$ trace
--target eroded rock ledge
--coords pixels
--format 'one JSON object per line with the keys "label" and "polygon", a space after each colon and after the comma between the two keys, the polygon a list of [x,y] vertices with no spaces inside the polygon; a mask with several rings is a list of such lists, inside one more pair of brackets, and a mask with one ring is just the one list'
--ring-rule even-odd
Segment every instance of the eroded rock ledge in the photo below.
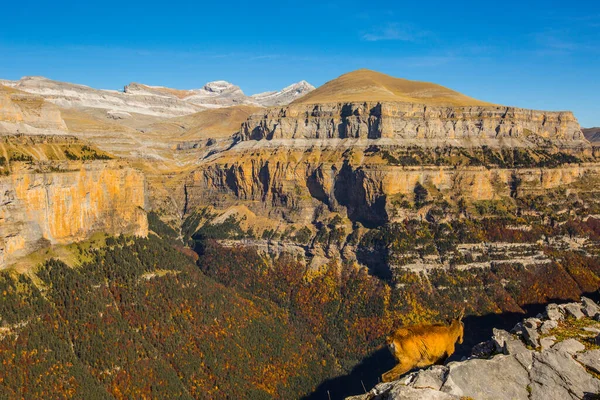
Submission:
{"label": "eroded rock ledge", "polygon": [[511,332],[495,329],[492,339],[474,347],[472,356],[467,360],[435,366],[412,373],[395,382],[379,384],[368,393],[347,398],[353,400],[394,400],[398,399],[445,400],[470,398],[479,400],[528,399],[550,400],[591,399],[600,392],[600,322],[600,307],[590,299],[583,297],[581,302],[560,305],[548,304],[545,315],[540,314],[535,318],[528,318],[516,325]]}
{"label": "eroded rock ledge", "polygon": [[512,147],[555,146],[562,148],[577,148],[589,146],[574,115],[570,112],[548,112],[500,106],[470,107],[427,106],[417,104],[393,102],[359,102],[361,103],[295,104],[282,108],[272,108],[252,116],[242,125],[238,141],[293,139],[350,139],[393,139],[397,145],[419,145],[425,147],[439,146],[449,139],[454,145],[466,147],[486,145],[497,147],[506,143]]}

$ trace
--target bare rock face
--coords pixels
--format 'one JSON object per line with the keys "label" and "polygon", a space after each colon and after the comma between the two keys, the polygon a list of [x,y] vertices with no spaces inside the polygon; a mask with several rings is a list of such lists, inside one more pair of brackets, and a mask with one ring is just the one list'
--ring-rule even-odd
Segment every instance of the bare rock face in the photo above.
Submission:
{"label": "bare rock face", "polygon": [[73,163],[69,169],[73,172],[45,173],[17,172],[0,179],[0,268],[8,265],[17,258],[50,244],[64,244],[84,240],[96,232],[104,232],[115,235],[124,234],[147,235],[148,225],[145,209],[145,178],[140,172],[128,167],[120,168],[115,162],[93,162],[82,164]]}
{"label": "bare rock face", "polygon": [[580,319],[584,317],[584,315],[582,311],[582,305],[578,303],[569,303],[559,306],[559,307],[563,309],[569,315],[577,319]]}
{"label": "bare rock face", "polygon": [[576,181],[584,176],[599,176],[600,167],[593,165],[566,165],[562,167],[544,170],[535,168],[517,170],[476,167],[457,168],[440,166],[402,167],[374,161],[370,162],[367,157],[362,157],[358,162],[343,158],[342,154],[352,148],[339,143],[319,145],[305,149],[280,147],[266,148],[251,146],[257,142],[250,141],[240,143],[228,151],[215,155],[191,173],[186,181],[190,209],[207,203],[225,207],[242,202],[256,212],[285,212],[297,221],[310,220],[316,207],[324,206],[331,210],[346,211],[350,220],[359,222],[365,226],[378,226],[394,218],[391,200],[396,196],[413,197],[416,184],[433,184],[441,193],[452,193],[470,200],[490,200],[499,196],[510,196],[510,184],[516,177],[522,182],[523,190],[539,192]]}
{"label": "bare rock face", "polygon": [[529,147],[554,145],[567,148],[589,147],[573,114],[569,112],[546,112],[499,106],[458,107],[436,106],[391,102],[363,102],[365,103],[293,104],[284,108],[267,110],[251,117],[241,127],[240,140],[313,139],[384,139],[381,143],[408,146],[434,147],[441,146],[474,147],[485,145],[495,147]]}
{"label": "bare rock face", "polygon": [[93,89],[87,86],[56,81],[40,77],[25,77],[18,81],[3,81],[8,85],[25,92],[37,95],[52,103],[64,108],[81,107],[117,110],[124,112],[166,117],[171,117],[189,114],[201,111],[203,107],[182,101],[176,97],[164,96],[159,96],[149,93],[132,94],[115,91]]}
{"label": "bare rock face", "polygon": [[578,361],[585,366],[590,369],[597,373],[600,373],[600,350],[592,350],[581,354],[577,354],[576,357],[577,361]]}
{"label": "bare rock face", "polygon": [[582,297],[581,299],[582,303],[582,311],[585,316],[592,318],[596,318],[600,313],[600,306],[599,306],[592,300],[586,297]]}
{"label": "bare rock face", "polygon": [[564,318],[562,313],[557,304],[552,303],[546,306],[546,313],[549,320],[554,321],[558,321],[563,319]]}
{"label": "bare rock face", "polygon": [[40,97],[4,86],[0,86],[0,132],[9,133],[25,133],[41,131],[66,131],[66,126],[61,116],[60,110],[53,104],[45,101]]}
{"label": "bare rock face", "polygon": [[[490,360],[481,360],[475,359],[460,363],[450,363],[447,378],[440,391],[460,396],[467,396],[479,399],[498,399],[501,392],[502,398],[511,399],[528,399],[527,385],[529,381],[527,369],[513,356],[499,355]],[[486,376],[488,379],[474,380],[474,376]]]}

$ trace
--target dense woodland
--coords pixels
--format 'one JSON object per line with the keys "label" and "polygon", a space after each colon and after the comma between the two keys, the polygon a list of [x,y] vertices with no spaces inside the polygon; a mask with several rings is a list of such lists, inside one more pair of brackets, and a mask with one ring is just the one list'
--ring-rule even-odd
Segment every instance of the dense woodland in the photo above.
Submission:
{"label": "dense woodland", "polygon": [[189,258],[175,250],[166,242],[152,236],[148,239],[110,239],[108,248],[95,252],[95,260],[75,269],[55,260],[47,261],[33,278],[4,271],[0,272],[0,287],[4,300],[0,304],[2,323],[0,347],[0,396],[10,398],[204,398],[291,398],[308,393],[324,378],[332,376],[337,369],[334,357],[324,341],[301,324],[296,324],[287,312],[272,302],[227,288],[202,273]]}

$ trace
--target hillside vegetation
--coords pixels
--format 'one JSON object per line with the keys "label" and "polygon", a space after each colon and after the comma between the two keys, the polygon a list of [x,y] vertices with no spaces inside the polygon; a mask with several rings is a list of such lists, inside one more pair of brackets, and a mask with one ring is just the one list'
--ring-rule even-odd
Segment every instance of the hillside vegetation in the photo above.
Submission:
{"label": "hillside vegetation", "polygon": [[9,271],[0,271],[0,292],[4,295],[0,307],[1,322],[0,341],[0,398],[49,398],[59,393],[63,398],[255,398],[292,398],[309,391],[336,369],[334,360],[324,342],[301,325],[295,323],[287,312],[270,302],[225,287],[206,276],[187,258],[159,239],[107,239],[107,247],[100,251],[89,250],[95,258],[76,270],[57,260],[48,260],[33,276],[17,275]]}

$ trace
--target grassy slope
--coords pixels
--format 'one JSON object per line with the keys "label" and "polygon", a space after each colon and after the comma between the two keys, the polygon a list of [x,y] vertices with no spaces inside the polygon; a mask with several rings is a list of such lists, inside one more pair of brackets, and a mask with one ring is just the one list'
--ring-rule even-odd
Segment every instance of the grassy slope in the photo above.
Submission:
{"label": "grassy slope", "polygon": [[305,104],[360,101],[385,101],[406,102],[431,105],[476,106],[490,106],[494,104],[477,100],[436,84],[409,80],[397,78],[370,70],[363,69],[345,74],[327,83],[297,100],[291,104]]}
{"label": "grassy slope", "polygon": [[170,136],[176,137],[180,140],[195,140],[209,138],[218,138],[227,137],[239,130],[242,123],[252,114],[260,110],[262,108],[245,105],[236,106],[214,109],[210,109],[186,116],[173,118],[150,125],[151,131],[159,131]]}

